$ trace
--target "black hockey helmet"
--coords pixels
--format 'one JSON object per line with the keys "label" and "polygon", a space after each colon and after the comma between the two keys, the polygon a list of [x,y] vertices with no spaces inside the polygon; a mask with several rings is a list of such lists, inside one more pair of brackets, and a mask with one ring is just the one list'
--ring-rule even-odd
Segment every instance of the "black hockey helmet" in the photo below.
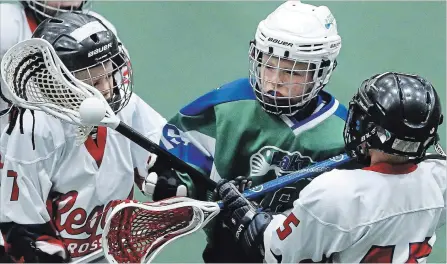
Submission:
{"label": "black hockey helmet", "polygon": [[[112,97],[108,99],[111,108],[116,112],[122,109],[129,101],[132,91],[133,84],[131,64],[126,51],[113,32],[99,19],[91,15],[66,12],[45,20],[37,27],[32,37],[45,39],[52,45],[61,60],[67,68],[74,75],[82,71],[88,71],[88,79],[81,80],[92,85],[93,81],[90,73],[92,68],[102,67],[106,71],[103,75],[113,76],[113,92]],[[105,66],[111,62],[113,70],[109,73]]]}
{"label": "black hockey helmet", "polygon": [[427,149],[438,141],[437,131],[443,117],[441,107],[440,99],[431,83],[420,76],[393,72],[388,72],[376,75],[364,81],[350,102],[348,116],[344,130],[344,137],[347,153],[364,161],[368,154],[368,149],[376,149],[391,154],[416,158],[420,158],[425,155]]}
{"label": "black hockey helmet", "polygon": [[48,18],[54,17],[60,13],[67,12],[87,13],[91,10],[92,1],[85,0],[83,1],[69,1],[72,3],[62,4],[65,2],[62,0],[58,1],[52,0],[23,0],[19,2],[21,2],[24,7],[29,9],[34,15],[38,23],[39,23]]}

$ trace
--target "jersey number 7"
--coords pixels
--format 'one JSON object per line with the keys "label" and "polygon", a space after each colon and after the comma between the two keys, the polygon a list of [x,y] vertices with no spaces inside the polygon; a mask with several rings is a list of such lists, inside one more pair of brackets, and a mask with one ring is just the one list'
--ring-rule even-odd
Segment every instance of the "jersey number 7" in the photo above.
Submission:
{"label": "jersey number 7", "polygon": [[[18,176],[17,172],[16,172],[12,170],[8,170],[7,173],[7,177],[9,177],[13,178],[13,184],[10,199],[10,201],[17,201],[19,196],[19,188],[17,182],[17,176]],[[0,169],[3,169],[3,162],[0,162]],[[1,160],[1,155],[0,158]]]}
{"label": "jersey number 7", "polygon": [[8,170],[7,175],[7,177],[9,177],[13,178],[13,183],[12,190],[10,198],[10,201],[17,201],[19,196],[19,188],[17,182],[17,172],[10,170]]}

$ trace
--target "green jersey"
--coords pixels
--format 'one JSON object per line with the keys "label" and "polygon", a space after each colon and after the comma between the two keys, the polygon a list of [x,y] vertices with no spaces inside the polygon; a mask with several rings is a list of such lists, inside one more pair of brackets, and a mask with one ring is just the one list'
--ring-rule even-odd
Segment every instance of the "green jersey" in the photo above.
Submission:
{"label": "green jersey", "polygon": [[[317,107],[311,115],[302,120],[297,120],[293,117],[272,115],[264,111],[256,98],[247,78],[243,78],[222,86],[200,97],[180,110],[164,127],[160,145],[183,160],[197,168],[216,182],[223,178],[231,180],[239,176],[252,176],[253,186],[301,169],[315,162],[327,159],[344,152],[343,129],[347,112],[346,108],[327,92],[321,91],[317,98]],[[269,208],[274,211],[282,211],[292,207],[292,203],[298,196],[300,190],[310,181],[303,180],[294,185],[265,196],[260,203],[265,208]],[[197,190],[188,175],[182,175],[182,179],[188,187],[189,195],[195,197],[206,190]]]}

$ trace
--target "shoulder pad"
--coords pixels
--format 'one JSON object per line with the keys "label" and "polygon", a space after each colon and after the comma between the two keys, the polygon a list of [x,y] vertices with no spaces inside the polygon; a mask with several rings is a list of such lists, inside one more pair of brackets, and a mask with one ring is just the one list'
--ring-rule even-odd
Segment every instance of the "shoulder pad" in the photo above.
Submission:
{"label": "shoulder pad", "polygon": [[226,84],[203,95],[180,110],[181,114],[192,116],[197,115],[203,112],[208,109],[213,107],[219,104],[243,100],[255,100],[255,96],[249,82],[248,78],[242,78]]}
{"label": "shoulder pad", "polygon": [[[17,119],[16,125],[10,135],[3,134],[1,140],[1,147],[2,151],[9,159],[13,159],[19,162],[30,163],[47,158],[52,153],[58,148],[66,142],[65,136],[67,132],[63,126],[61,121],[40,111],[34,111],[34,118],[28,109],[23,115],[23,134],[20,128],[20,115]],[[35,149],[33,150],[32,139],[34,138]]]}

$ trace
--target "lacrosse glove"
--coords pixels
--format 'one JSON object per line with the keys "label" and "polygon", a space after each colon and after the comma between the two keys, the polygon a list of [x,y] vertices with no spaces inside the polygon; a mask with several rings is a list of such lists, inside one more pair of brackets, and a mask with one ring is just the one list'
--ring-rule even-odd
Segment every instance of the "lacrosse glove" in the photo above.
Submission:
{"label": "lacrosse glove", "polygon": [[258,212],[258,208],[244,197],[242,195],[234,184],[225,180],[221,180],[217,185],[216,189],[218,196],[222,201],[224,205],[222,212],[223,222],[231,231],[236,242],[239,243],[247,255],[257,257],[261,262],[264,255],[264,241],[263,243],[264,232],[273,218],[271,213],[265,212]]}
{"label": "lacrosse glove", "polygon": [[153,201],[157,201],[168,198],[176,196],[187,196],[187,188],[182,182],[178,176],[177,172],[159,159],[151,159],[151,161],[147,166],[148,174],[145,179],[142,185],[142,189],[143,193],[147,196],[152,196]]}

